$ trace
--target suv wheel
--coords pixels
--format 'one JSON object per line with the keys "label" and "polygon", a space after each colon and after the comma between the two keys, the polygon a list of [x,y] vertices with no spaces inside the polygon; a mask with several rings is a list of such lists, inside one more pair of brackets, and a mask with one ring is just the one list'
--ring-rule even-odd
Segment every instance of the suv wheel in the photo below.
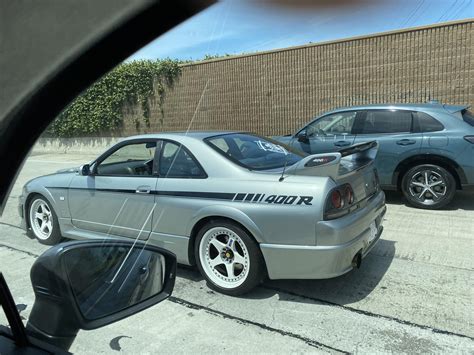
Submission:
{"label": "suv wheel", "polygon": [[414,167],[407,171],[403,177],[401,187],[404,195],[410,204],[418,208],[431,209],[438,209],[444,207],[452,201],[456,190],[456,183],[454,178],[450,172],[440,166],[428,164],[422,164]]}

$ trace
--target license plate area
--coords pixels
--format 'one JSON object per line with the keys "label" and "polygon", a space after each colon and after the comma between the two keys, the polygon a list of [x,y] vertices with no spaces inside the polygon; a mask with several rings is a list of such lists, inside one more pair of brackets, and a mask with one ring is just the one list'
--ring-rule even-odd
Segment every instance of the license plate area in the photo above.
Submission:
{"label": "license plate area", "polygon": [[374,221],[370,224],[369,231],[369,236],[368,243],[370,244],[377,238],[378,234],[378,230],[377,225],[375,221]]}

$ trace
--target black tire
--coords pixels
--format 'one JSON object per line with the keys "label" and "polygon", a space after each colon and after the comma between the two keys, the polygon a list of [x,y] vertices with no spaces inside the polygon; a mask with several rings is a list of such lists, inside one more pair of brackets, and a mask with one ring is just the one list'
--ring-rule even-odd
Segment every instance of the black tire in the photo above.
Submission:
{"label": "black tire", "polygon": [[[32,236],[36,238],[41,244],[50,245],[54,245],[60,243],[62,239],[57,215],[48,200],[41,195],[35,195],[29,202],[27,211],[28,215],[28,220],[29,228],[28,233]],[[52,229],[49,236],[41,235],[37,228],[33,225],[35,222],[33,219],[34,217],[32,209],[36,204],[41,204],[41,203],[47,206],[50,212],[50,217],[47,218],[51,223]],[[44,221],[41,223],[45,223]]]}
{"label": "black tire", "polygon": [[[454,197],[456,190],[456,182],[452,174],[442,167],[432,164],[423,164],[412,167],[404,174],[401,185],[402,191],[405,197],[412,206],[425,209],[438,209],[442,208],[450,203]],[[426,183],[426,177],[428,177],[428,185]],[[422,184],[423,186],[413,185],[415,184]],[[426,190],[429,185],[430,189]]]}
{"label": "black tire", "polygon": [[[239,296],[247,293],[260,284],[265,277],[266,271],[262,254],[257,244],[251,236],[236,223],[226,220],[213,220],[202,227],[198,233],[195,240],[194,249],[195,258],[197,266],[200,272],[205,279],[209,288],[221,293],[232,296]],[[244,242],[248,255],[241,248],[239,254],[248,256],[249,264],[244,281],[239,285],[233,286],[229,284],[228,288],[218,284],[214,281],[216,277],[212,273],[209,269],[211,266],[204,267],[203,264],[207,260],[201,260],[201,255],[200,250],[201,246],[201,242],[206,243],[209,237],[208,232],[213,230],[217,230],[215,234],[219,234],[218,229],[222,228],[230,230],[237,235],[240,240],[235,239],[233,243],[234,248],[239,248],[240,242]],[[203,250],[208,250],[210,256],[212,248],[209,243],[202,245]],[[221,234],[216,238],[230,238],[223,234]],[[217,271],[217,266],[225,268],[225,264],[220,264],[213,268]],[[215,258],[222,258],[223,255],[221,251]],[[234,265],[241,266],[244,271],[245,269],[244,265],[238,263]],[[206,235],[206,241],[202,240]],[[223,278],[227,277],[223,274]],[[235,256],[231,258],[234,260]]]}

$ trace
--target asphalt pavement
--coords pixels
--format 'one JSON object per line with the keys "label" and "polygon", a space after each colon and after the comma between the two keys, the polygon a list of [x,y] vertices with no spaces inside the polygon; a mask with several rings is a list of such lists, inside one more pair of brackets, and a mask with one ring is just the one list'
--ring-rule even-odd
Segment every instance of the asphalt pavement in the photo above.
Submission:
{"label": "asphalt pavement", "polygon": [[[168,353],[349,353],[474,353],[474,290],[473,286],[474,274],[474,193],[457,192],[454,203],[444,210],[436,211],[420,210],[407,206],[397,193],[391,192],[387,194],[387,211],[382,239],[363,262],[361,268],[338,278],[327,280],[296,280],[268,281],[244,297],[229,297],[210,291],[196,269],[180,267],[175,289],[170,299],[127,319],[94,331],[81,331],[71,349],[75,353]],[[47,247],[27,237],[19,227],[17,200],[23,184],[31,178],[88,162],[93,156],[62,154],[31,155],[20,172],[0,222],[0,269],[9,284],[21,315],[26,321],[34,300],[28,273],[32,263]],[[5,317],[0,313],[0,324],[6,325]]]}

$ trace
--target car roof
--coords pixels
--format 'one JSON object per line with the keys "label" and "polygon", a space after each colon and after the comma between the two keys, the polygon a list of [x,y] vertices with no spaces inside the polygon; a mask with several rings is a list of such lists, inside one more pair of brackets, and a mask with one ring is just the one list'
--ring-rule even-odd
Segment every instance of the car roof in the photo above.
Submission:
{"label": "car roof", "polygon": [[447,111],[451,113],[459,111],[469,107],[468,105],[444,105],[440,103],[435,102],[433,103],[419,103],[403,104],[399,103],[377,104],[364,105],[354,106],[341,107],[325,113],[326,114],[330,113],[334,113],[351,110],[363,110],[386,109],[404,110],[425,111]]}
{"label": "car roof", "polygon": [[216,130],[214,131],[210,130],[205,131],[177,131],[167,132],[153,133],[138,135],[125,138],[128,139],[139,139],[144,138],[167,139],[172,139],[178,137],[187,137],[202,140],[209,137],[220,135],[238,133],[244,133],[246,132],[234,131],[222,131]]}

